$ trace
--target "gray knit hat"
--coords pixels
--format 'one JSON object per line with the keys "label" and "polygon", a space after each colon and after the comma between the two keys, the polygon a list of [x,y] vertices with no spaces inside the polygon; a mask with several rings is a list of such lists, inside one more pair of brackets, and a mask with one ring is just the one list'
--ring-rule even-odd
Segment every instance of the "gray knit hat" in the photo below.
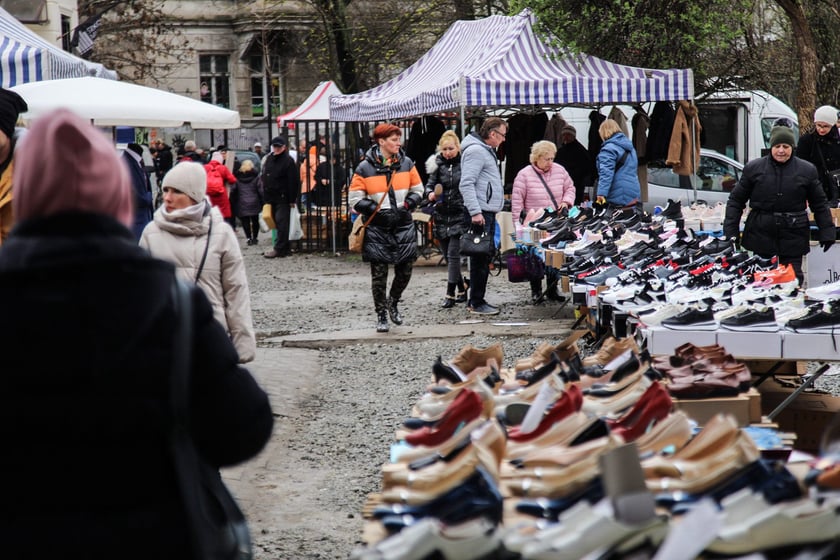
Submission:
{"label": "gray knit hat", "polygon": [[205,197],[207,182],[207,175],[203,165],[195,162],[187,161],[183,161],[174,166],[164,177],[162,183],[162,188],[171,187],[187,195],[196,203],[202,201]]}

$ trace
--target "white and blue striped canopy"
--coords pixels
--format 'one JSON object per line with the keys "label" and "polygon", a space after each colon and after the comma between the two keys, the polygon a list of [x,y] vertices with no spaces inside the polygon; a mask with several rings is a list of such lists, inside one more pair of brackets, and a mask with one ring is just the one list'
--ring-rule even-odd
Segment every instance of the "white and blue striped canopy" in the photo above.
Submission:
{"label": "white and blue striped canopy", "polygon": [[62,50],[31,31],[5,10],[0,7],[0,87],[8,88],[24,83],[53,79],[89,76],[96,76],[111,79],[117,79],[116,73],[99,64],[87,61]]}
{"label": "white and blue striped canopy", "polygon": [[357,94],[339,95],[330,97],[330,120],[351,122],[394,119],[455,110],[460,107],[552,106],[610,104],[694,99],[693,73],[691,69],[646,69],[611,63],[593,56],[567,54],[541,40],[533,30],[534,15],[527,9],[515,16],[493,16],[479,20],[455,22],[429,51],[398,76],[374,88]]}

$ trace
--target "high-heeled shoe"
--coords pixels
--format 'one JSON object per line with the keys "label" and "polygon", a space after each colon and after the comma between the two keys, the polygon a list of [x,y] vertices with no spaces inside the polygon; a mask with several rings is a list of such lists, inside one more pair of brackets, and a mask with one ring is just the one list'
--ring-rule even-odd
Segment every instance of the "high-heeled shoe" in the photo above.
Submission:
{"label": "high-heeled shoe", "polygon": [[432,426],[428,426],[407,434],[404,440],[411,445],[420,445],[433,446],[441,443],[453,435],[460,425],[476,418],[481,415],[484,410],[484,406],[480,397],[477,393],[469,389],[465,389],[452,402],[442,417]]}
{"label": "high-heeled shoe", "polygon": [[651,385],[629,411],[622,416],[615,420],[607,420],[611,432],[620,436],[627,443],[634,441],[646,432],[652,424],[665,418],[670,413],[673,403],[668,393],[657,381]]}

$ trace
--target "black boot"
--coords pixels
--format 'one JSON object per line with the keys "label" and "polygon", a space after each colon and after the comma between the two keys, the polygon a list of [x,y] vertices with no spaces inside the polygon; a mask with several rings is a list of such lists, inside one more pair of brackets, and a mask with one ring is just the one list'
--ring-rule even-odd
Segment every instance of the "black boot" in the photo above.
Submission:
{"label": "black boot", "polygon": [[378,319],[376,327],[376,332],[389,332],[389,328],[388,317],[387,311],[383,310],[378,312]]}
{"label": "black boot", "polygon": [[392,322],[396,325],[403,325],[403,319],[397,307],[399,299],[391,297],[388,301],[388,313]]}
{"label": "black boot", "polygon": [[458,294],[455,299],[455,303],[462,303],[466,302],[468,298],[467,293],[469,286],[469,280],[463,277],[459,283],[458,288]]}
{"label": "black boot", "polygon": [[442,308],[447,309],[454,307],[456,302],[455,293],[456,283],[451,283],[451,282],[447,284],[447,289],[445,299],[442,305]]}

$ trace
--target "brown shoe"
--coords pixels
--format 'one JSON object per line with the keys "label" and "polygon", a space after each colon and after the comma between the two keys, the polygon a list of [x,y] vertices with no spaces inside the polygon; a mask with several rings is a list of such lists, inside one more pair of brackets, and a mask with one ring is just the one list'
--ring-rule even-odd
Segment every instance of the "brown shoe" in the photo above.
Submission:
{"label": "brown shoe", "polygon": [[600,349],[593,355],[583,358],[582,362],[584,366],[605,365],[628,350],[632,350],[638,354],[639,350],[633,337],[631,336],[621,339],[616,339],[612,337],[607,338],[603,343]]}
{"label": "brown shoe", "polygon": [[450,364],[458,368],[462,373],[468,374],[476,368],[486,366],[488,359],[494,359],[497,364],[501,365],[503,362],[503,351],[501,343],[496,343],[484,348],[478,348],[470,344],[462,348],[457,355],[450,360]]}

